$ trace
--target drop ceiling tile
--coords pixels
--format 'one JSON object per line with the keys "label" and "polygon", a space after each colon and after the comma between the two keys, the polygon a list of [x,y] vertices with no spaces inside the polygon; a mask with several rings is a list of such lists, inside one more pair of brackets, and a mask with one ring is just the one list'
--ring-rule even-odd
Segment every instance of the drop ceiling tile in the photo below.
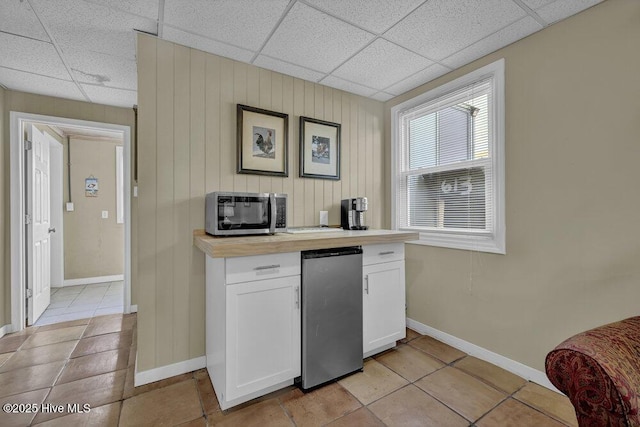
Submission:
{"label": "drop ceiling tile", "polygon": [[266,55],[309,68],[325,73],[331,71],[354,54],[374,38],[374,35],[323,13],[301,3],[296,3],[291,9],[262,51]]}
{"label": "drop ceiling tile", "polygon": [[339,0],[307,0],[307,3],[311,4],[329,13],[377,34],[383,33],[385,31],[405,16],[425,0],[408,0],[400,1],[378,0],[353,0],[349,1]]}
{"label": "drop ceiling tile", "polygon": [[30,0],[34,8],[59,44],[66,46],[73,45],[76,49],[103,53],[111,55],[135,59],[135,29],[151,33],[156,33],[157,25],[155,21],[112,9],[105,6],[74,0]]}
{"label": "drop ceiling tile", "polygon": [[76,85],[71,81],[58,79],[0,67],[0,84],[12,90],[51,96],[55,97],[85,101],[86,100]]}
{"label": "drop ceiling tile", "polygon": [[320,81],[321,84],[348,92],[367,97],[369,97],[378,92],[377,90],[360,85],[356,83],[350,82],[331,75]]}
{"label": "drop ceiling tile", "polygon": [[395,44],[383,39],[377,39],[334,71],[332,75],[351,81],[356,81],[370,87],[381,90],[398,81],[403,79],[434,63]]}
{"label": "drop ceiling tile", "polygon": [[220,41],[250,50],[257,51],[262,45],[281,17],[290,0],[219,0],[215,1],[207,0],[165,0],[164,15],[164,22],[176,27]]}
{"label": "drop ceiling tile", "polygon": [[119,9],[134,14],[156,20],[158,19],[159,5],[159,0],[85,0],[87,2],[106,6],[115,9]]}
{"label": "drop ceiling tile", "polygon": [[131,108],[137,103],[137,92],[135,91],[125,90],[100,86],[82,84],[83,88],[89,97],[91,102],[105,105],[118,106],[118,107]]}
{"label": "drop ceiling tile", "polygon": [[526,18],[520,20],[497,32],[483,39],[460,51],[441,61],[444,64],[452,68],[457,68],[510,44],[533,33],[542,29],[541,25],[531,17],[527,16]]}
{"label": "drop ceiling tile", "polygon": [[535,10],[543,6],[553,2],[557,0],[522,0],[527,6],[534,10]]}
{"label": "drop ceiling tile", "polygon": [[263,55],[259,55],[253,63],[254,65],[291,76],[310,81],[316,82],[322,78],[325,74],[282,61]]}
{"label": "drop ceiling tile", "polygon": [[56,78],[71,80],[67,71],[54,46],[50,43],[4,33],[0,33],[0,66]]}
{"label": "drop ceiling tile", "polygon": [[578,13],[596,4],[600,3],[601,0],[559,0],[546,5],[536,10],[537,13],[547,22],[551,24]]}
{"label": "drop ceiling tile", "polygon": [[163,32],[163,39],[186,46],[207,52],[245,62],[249,62],[254,55],[254,52],[213,40],[197,35],[191,34],[175,28],[165,26]]}
{"label": "drop ceiling tile", "polygon": [[51,42],[40,22],[28,2],[21,0],[4,0],[0,2],[0,31],[23,36],[49,42]]}
{"label": "drop ceiling tile", "polygon": [[383,102],[389,101],[388,100],[393,98],[395,96],[385,92],[379,92],[377,93],[370,98]]}
{"label": "drop ceiling tile", "polygon": [[430,0],[383,35],[385,38],[434,60],[441,60],[512,23],[525,16],[525,11],[512,1],[498,0]]}
{"label": "drop ceiling tile", "polygon": [[125,58],[87,51],[76,50],[71,47],[62,47],[63,54],[75,77],[78,82],[83,83],[97,84],[124,89],[136,90],[137,86],[137,66],[135,61]]}
{"label": "drop ceiling tile", "polygon": [[400,95],[414,88],[430,81],[445,74],[451,70],[448,68],[439,64],[435,64],[431,66],[385,89],[385,91],[394,95]]}

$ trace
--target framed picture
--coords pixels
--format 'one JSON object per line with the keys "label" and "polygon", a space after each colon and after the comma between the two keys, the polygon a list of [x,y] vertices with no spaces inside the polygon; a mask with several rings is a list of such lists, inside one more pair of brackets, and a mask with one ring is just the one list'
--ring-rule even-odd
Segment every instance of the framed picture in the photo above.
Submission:
{"label": "framed picture", "polygon": [[237,173],[279,176],[288,177],[288,114],[274,112],[244,105],[237,104]]}
{"label": "framed picture", "polygon": [[339,124],[306,117],[300,117],[300,177],[304,177],[336,180],[340,180],[340,145],[341,125]]}

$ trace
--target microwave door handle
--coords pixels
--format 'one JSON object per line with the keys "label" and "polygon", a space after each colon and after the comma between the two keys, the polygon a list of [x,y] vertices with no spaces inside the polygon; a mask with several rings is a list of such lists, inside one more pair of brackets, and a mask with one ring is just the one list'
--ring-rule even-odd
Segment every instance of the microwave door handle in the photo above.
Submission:
{"label": "microwave door handle", "polygon": [[276,198],[274,193],[269,193],[270,209],[271,213],[270,218],[269,231],[270,235],[275,233],[276,221]]}

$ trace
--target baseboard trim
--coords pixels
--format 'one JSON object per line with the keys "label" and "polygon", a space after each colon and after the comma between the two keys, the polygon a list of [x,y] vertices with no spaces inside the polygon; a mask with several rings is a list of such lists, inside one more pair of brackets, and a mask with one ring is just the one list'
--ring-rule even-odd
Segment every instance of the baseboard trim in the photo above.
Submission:
{"label": "baseboard trim", "polygon": [[124,275],[111,275],[109,276],[102,276],[85,278],[71,279],[65,279],[62,287],[89,284],[103,283],[105,282],[124,281]]}
{"label": "baseboard trim", "polygon": [[134,377],[134,385],[135,387],[158,381],[178,375],[204,368],[206,367],[206,356],[202,356],[196,358],[168,365],[140,372],[137,371],[137,359],[136,362],[136,369]]}
{"label": "baseboard trim", "polygon": [[12,325],[10,324],[8,324],[1,327],[0,328],[0,338],[1,338],[5,335],[12,332],[13,330]]}
{"label": "baseboard trim", "polygon": [[430,336],[457,349],[477,358],[493,364],[525,379],[534,382],[551,390],[560,393],[560,392],[548,379],[545,373],[486,349],[431,327],[409,318],[407,318],[407,326],[419,333]]}

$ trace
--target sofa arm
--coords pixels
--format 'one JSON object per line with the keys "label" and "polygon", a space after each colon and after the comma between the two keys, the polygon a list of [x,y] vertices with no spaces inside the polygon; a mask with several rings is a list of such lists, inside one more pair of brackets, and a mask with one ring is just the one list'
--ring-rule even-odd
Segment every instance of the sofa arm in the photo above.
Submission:
{"label": "sofa arm", "polygon": [[545,366],[547,375],[552,383],[561,391],[567,395],[575,408],[580,427],[591,426],[640,426],[639,406],[640,380],[640,316],[596,328],[576,335],[563,342],[547,355]]}

